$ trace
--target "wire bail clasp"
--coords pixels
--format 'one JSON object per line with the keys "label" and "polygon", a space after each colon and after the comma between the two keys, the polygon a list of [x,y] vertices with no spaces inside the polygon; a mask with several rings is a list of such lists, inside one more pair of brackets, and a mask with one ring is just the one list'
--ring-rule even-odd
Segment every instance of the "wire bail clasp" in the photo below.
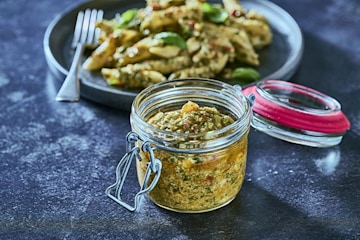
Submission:
{"label": "wire bail clasp", "polygon": [[[150,156],[150,161],[147,167],[144,179],[140,187],[139,192],[135,196],[134,203],[134,207],[122,200],[121,196],[121,192],[123,188],[125,180],[131,165],[132,161],[137,159],[140,161],[142,160],[139,154],[140,148],[134,145],[139,140],[143,140],[134,132],[128,132],[126,139],[127,140],[126,147],[127,152],[120,161],[116,169],[116,182],[107,188],[105,192],[110,198],[130,211],[136,211],[138,210],[141,197],[149,192],[154,188],[158,181],[161,173],[162,164],[161,161],[155,158],[153,151],[156,147],[152,147],[148,141],[144,141],[142,144],[141,149],[144,152],[148,152]],[[151,173],[154,173],[154,177],[151,183],[148,185]]]}

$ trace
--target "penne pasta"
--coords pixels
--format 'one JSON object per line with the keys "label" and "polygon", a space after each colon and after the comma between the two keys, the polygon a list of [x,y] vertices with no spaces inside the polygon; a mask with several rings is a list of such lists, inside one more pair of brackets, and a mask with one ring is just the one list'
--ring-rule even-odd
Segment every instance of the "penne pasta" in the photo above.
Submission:
{"label": "penne pasta", "polygon": [[166,59],[149,60],[134,64],[130,64],[126,65],[126,68],[128,68],[135,72],[135,71],[144,70],[153,70],[162,73],[163,75],[167,75],[175,71],[177,71],[188,67],[191,66],[192,62],[190,57],[188,56],[177,56],[177,57]]}
{"label": "penne pasta", "polygon": [[129,88],[145,88],[149,86],[166,80],[166,79],[161,73],[151,70],[128,71],[128,69],[126,68],[114,69],[116,68],[102,68],[101,72],[105,79],[110,85],[119,86],[123,86]]}
{"label": "penne pasta", "polygon": [[90,71],[100,71],[107,83],[111,85],[129,88],[143,88],[162,81],[188,77],[216,78],[218,76],[230,76],[234,66],[252,66],[256,68],[261,64],[257,50],[270,45],[272,41],[272,34],[270,26],[266,18],[262,15],[252,10],[245,10],[238,0],[223,0],[223,5],[209,3],[205,0],[147,0],[144,8],[130,9],[109,20],[103,20],[96,25],[102,30],[99,39],[100,44],[84,62],[83,67]]}
{"label": "penne pasta", "polygon": [[191,67],[176,71],[169,76],[169,80],[177,79],[182,78],[187,78],[195,76],[200,76],[204,78],[212,78],[219,74],[226,64],[228,57],[226,54],[218,54],[221,55],[209,62],[211,63],[208,64],[203,66],[199,66]]}

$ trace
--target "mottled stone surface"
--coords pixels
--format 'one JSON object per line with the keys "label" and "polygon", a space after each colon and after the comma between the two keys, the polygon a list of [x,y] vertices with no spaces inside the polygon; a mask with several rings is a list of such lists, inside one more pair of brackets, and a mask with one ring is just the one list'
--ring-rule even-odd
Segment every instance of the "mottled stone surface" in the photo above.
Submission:
{"label": "mottled stone surface", "polygon": [[[236,199],[229,205],[213,212],[202,214],[180,214],[167,211],[154,206],[148,199],[144,199],[139,213],[130,213],[105,196],[104,189],[115,181],[115,167],[125,151],[125,135],[130,130],[129,112],[116,110],[84,100],[69,104],[56,102],[54,98],[60,82],[50,74],[44,56],[42,41],[46,27],[56,15],[77,1],[50,1],[0,0],[0,7],[0,228],[0,239],[360,239],[360,233],[360,161],[360,110],[359,106],[360,98],[360,2],[356,0],[305,1],[275,0],[276,4],[287,10],[297,21],[303,32],[305,44],[303,60],[298,71],[291,81],[311,87],[331,95],[341,102],[344,111],[353,125],[340,145],[329,149],[316,149],[283,142],[253,130],[250,135],[247,175],[243,188]],[[136,190],[137,182],[134,169],[127,183],[130,188]]]}

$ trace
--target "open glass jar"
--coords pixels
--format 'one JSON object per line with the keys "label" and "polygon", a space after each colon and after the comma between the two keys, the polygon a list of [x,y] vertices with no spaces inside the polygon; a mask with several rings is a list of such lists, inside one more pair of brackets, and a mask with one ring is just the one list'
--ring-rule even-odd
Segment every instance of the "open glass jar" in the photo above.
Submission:
{"label": "open glass jar", "polygon": [[[128,136],[128,152],[120,162],[117,171],[117,181],[106,190],[107,195],[128,209],[134,211],[138,208],[139,198],[145,194],[157,205],[170,210],[180,212],[204,212],[213,210],[224,206],[232,201],[238,193],[244,180],[247,154],[247,139],[252,115],[250,99],[241,93],[241,88],[235,87],[219,81],[204,79],[182,79],[161,83],[147,88],[138,94],[132,105],[130,120],[132,131]],[[233,122],[226,126],[215,130],[193,133],[184,133],[173,131],[163,130],[149,123],[149,119],[161,112],[169,112],[178,110],[189,101],[193,102],[202,107],[216,108],[221,114],[232,118]],[[135,198],[135,206],[131,206],[123,201],[120,196],[123,184],[130,164],[136,158],[138,179],[141,186],[140,191]],[[133,142],[134,146],[130,146]]]}

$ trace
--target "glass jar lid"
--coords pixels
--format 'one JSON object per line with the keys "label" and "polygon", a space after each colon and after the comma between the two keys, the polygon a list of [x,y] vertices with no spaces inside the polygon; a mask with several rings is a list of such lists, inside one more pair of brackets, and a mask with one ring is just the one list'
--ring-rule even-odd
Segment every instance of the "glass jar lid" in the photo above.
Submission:
{"label": "glass jar lid", "polygon": [[253,94],[255,98],[253,109],[254,114],[252,124],[254,128],[272,136],[291,142],[316,147],[328,147],[336,145],[340,143],[343,136],[350,127],[350,122],[341,110],[341,106],[339,102],[333,98],[315,90],[301,85],[279,80],[265,80],[259,82],[257,85],[249,87],[243,90],[244,95],[249,95]]}

